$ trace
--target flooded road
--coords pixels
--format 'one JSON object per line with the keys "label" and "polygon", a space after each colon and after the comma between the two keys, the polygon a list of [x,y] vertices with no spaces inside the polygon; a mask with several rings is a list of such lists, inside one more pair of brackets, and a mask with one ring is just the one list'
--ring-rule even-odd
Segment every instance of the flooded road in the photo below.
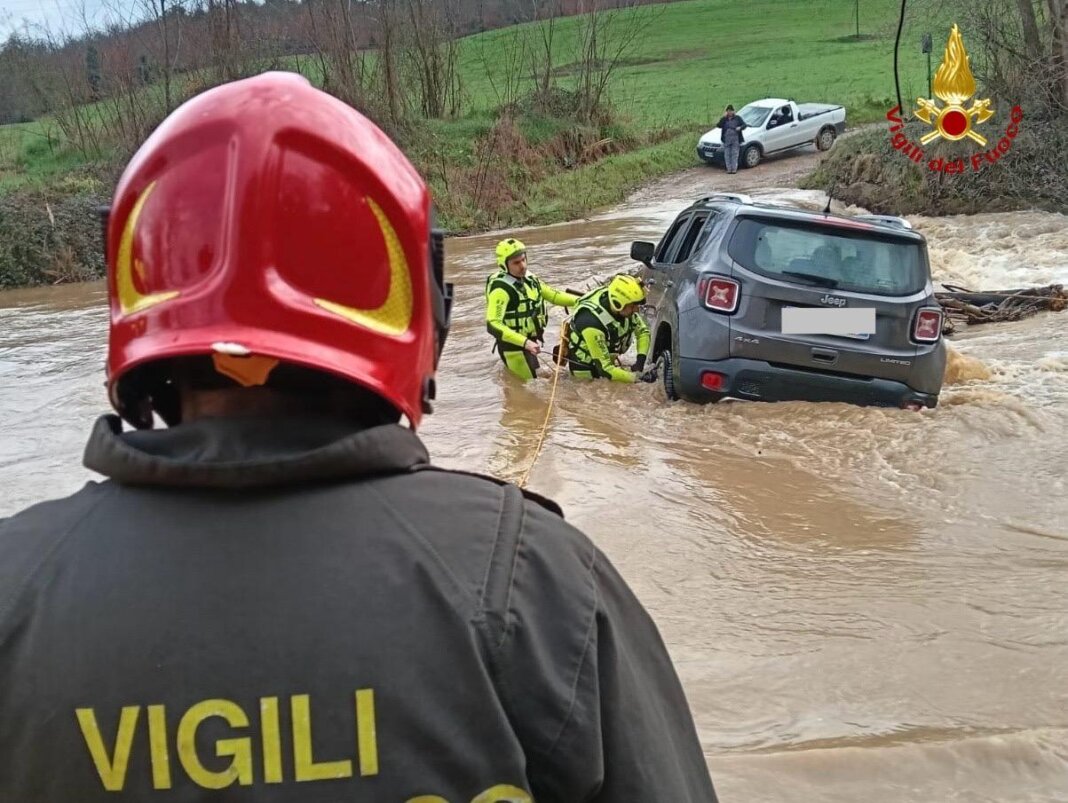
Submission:
{"label": "flooded road", "polygon": [[[657,620],[683,680],[721,800],[751,803],[790,801],[1067,801],[1068,786],[1068,313],[966,331],[952,340],[964,380],[945,387],[938,409],[916,413],[842,405],[727,403],[703,408],[664,400],[658,386],[560,383],[546,443],[529,479],[530,488],[554,497],[616,564]],[[78,462],[90,423],[105,407],[103,368],[106,317],[102,284],[0,293],[0,517],[34,501],[71,492],[92,476]],[[482,289],[498,234],[448,241],[448,265],[459,296],[439,382],[439,405],[422,432],[437,463],[521,479],[534,457],[551,384],[520,385],[504,375],[483,325]],[[554,286],[584,287],[588,278],[628,268],[631,239],[656,239],[675,214],[699,193],[728,188],[822,207],[821,194],[789,189],[815,158],[804,154],[728,178],[719,170],[696,169],[641,191],[626,204],[589,220],[516,232],[528,245],[531,269]],[[1068,280],[1068,218],[1044,213],[1017,213],[912,221],[928,236],[936,279],[986,289]],[[562,315],[555,309],[547,341],[556,336]]]}

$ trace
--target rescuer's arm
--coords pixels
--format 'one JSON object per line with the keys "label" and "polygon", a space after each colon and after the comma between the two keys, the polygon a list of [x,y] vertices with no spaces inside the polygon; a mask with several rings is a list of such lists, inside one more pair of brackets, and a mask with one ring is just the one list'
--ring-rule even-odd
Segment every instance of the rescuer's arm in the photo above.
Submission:
{"label": "rescuer's arm", "polygon": [[526,337],[505,325],[504,318],[509,299],[508,293],[499,287],[491,290],[487,297],[486,314],[486,320],[487,328],[491,334],[510,344],[523,348],[527,341]]}
{"label": "rescuer's arm", "polygon": [[[547,511],[527,501],[525,509],[509,511],[522,529],[517,538],[499,538],[494,560],[502,574],[491,574],[487,588],[499,587],[499,603],[486,605],[487,621],[499,623],[492,634],[500,648],[493,651],[499,694],[528,760],[527,774],[535,800],[584,801],[591,803],[716,803],[717,799],[685,694],[656,625],[608,560],[586,537]],[[524,558],[514,563],[506,558],[521,544]]]}
{"label": "rescuer's arm", "polygon": [[541,294],[543,299],[553,304],[565,307],[572,307],[578,301],[578,296],[564,291],[556,290],[543,282],[541,285]]}
{"label": "rescuer's arm", "polygon": [[626,383],[634,383],[637,379],[632,372],[619,367],[615,363],[612,356],[608,350],[605,333],[595,326],[587,326],[580,332],[584,345],[594,361],[611,380]]}
{"label": "rescuer's arm", "polygon": [[650,345],[650,331],[644,316],[640,313],[636,313],[633,317],[635,324],[635,328],[637,356],[643,366],[648,353]]}

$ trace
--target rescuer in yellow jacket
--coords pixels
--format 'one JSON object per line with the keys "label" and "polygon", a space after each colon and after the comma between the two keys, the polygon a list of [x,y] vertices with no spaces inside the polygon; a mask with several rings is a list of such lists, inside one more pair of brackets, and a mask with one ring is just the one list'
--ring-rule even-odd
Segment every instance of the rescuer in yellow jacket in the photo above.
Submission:
{"label": "rescuer in yellow jacket", "polygon": [[[623,274],[614,277],[608,285],[597,288],[578,299],[573,312],[568,343],[568,360],[571,374],[577,378],[606,378],[623,383],[652,382],[656,379],[655,370],[644,371],[650,344],[649,328],[640,311],[640,306],[645,300],[645,293],[639,281],[632,276]],[[632,371],[619,366],[617,358],[630,348],[632,337],[637,341],[637,357]]]}
{"label": "rescuer in yellow jacket", "polygon": [[512,373],[524,380],[537,377],[538,359],[548,318],[546,302],[569,308],[577,302],[578,296],[551,288],[526,269],[526,245],[514,238],[507,238],[496,245],[497,271],[486,280],[486,322],[488,331],[496,340],[496,346],[504,363]]}

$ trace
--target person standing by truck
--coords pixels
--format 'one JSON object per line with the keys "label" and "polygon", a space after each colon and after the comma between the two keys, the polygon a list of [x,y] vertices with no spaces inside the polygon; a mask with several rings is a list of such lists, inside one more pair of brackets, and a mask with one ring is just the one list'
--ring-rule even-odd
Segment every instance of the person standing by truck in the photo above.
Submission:
{"label": "person standing by truck", "polygon": [[715,126],[722,130],[721,140],[723,145],[726,170],[729,175],[737,173],[740,149],[740,145],[744,142],[742,132],[747,126],[744,120],[740,117],[735,115],[733,106],[727,104],[724,115]]}

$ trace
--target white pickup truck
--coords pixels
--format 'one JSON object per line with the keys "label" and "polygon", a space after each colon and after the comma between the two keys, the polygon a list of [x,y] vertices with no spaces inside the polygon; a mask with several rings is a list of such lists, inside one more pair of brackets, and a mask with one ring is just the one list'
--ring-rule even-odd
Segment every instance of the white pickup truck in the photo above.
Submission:
{"label": "white pickup truck", "polygon": [[[767,98],[749,103],[736,113],[748,124],[741,134],[743,139],[739,162],[744,167],[755,167],[765,155],[784,151],[813,143],[821,150],[827,150],[832,146],[837,136],[845,131],[845,108],[837,105],[809,103],[800,105],[791,100],[775,98]],[[711,164],[724,162],[720,128],[713,128],[700,138],[697,148],[698,157]]]}

